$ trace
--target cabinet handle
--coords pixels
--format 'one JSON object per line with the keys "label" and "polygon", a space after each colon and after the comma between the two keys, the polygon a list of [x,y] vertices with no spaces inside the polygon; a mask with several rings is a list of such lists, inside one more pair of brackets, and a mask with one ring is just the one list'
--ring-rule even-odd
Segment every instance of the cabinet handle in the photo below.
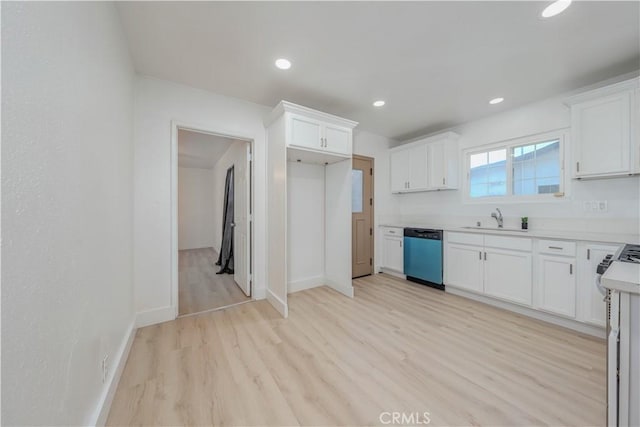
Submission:
{"label": "cabinet handle", "polygon": [[482,253],[483,252],[479,251],[479,260],[482,260]]}
{"label": "cabinet handle", "polygon": [[587,249],[587,260],[590,260],[590,249]]}
{"label": "cabinet handle", "polygon": [[392,230],[388,231],[390,234],[395,234],[396,232]]}
{"label": "cabinet handle", "polygon": [[574,274],[573,273],[573,266],[574,265],[570,264],[570,275]]}
{"label": "cabinet handle", "polygon": [[564,249],[562,247],[554,246],[548,246],[549,249],[553,249],[560,250]]}
{"label": "cabinet handle", "polygon": [[580,170],[580,162],[578,162],[580,161],[576,162],[576,167],[578,173]]}
{"label": "cabinet handle", "polygon": [[487,254],[488,253],[484,252],[484,259],[486,262],[487,258]]}
{"label": "cabinet handle", "polygon": [[444,186],[445,184],[445,178],[443,178],[442,183]]}
{"label": "cabinet handle", "polygon": [[401,248],[402,248],[402,244],[403,244],[401,239],[399,242]]}

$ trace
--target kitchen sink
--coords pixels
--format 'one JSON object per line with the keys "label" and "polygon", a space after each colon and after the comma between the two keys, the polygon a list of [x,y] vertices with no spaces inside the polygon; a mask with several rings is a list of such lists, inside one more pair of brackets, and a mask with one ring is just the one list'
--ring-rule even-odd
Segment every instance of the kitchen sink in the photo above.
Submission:
{"label": "kitchen sink", "polygon": [[468,226],[465,226],[460,228],[471,230],[483,230],[494,231],[515,232],[521,232],[525,233],[529,231],[515,228],[506,228],[488,227]]}

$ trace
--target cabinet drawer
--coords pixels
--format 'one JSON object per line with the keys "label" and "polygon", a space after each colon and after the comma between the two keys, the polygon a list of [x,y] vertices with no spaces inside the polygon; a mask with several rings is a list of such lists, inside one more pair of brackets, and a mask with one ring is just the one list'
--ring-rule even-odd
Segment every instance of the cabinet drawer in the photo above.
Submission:
{"label": "cabinet drawer", "polygon": [[382,227],[382,231],[385,236],[398,237],[403,237],[403,228],[397,227]]}
{"label": "cabinet drawer", "polygon": [[490,247],[509,250],[528,251],[532,251],[532,240],[528,238],[510,237],[502,236],[486,235],[484,241],[486,247]]}
{"label": "cabinet drawer", "polygon": [[576,243],[567,241],[545,240],[538,240],[538,249],[539,253],[544,254],[549,254],[571,256],[576,256]]}
{"label": "cabinet drawer", "polygon": [[465,244],[469,245],[484,246],[484,236],[481,234],[464,233],[454,232],[447,232],[446,235],[447,242],[452,243]]}

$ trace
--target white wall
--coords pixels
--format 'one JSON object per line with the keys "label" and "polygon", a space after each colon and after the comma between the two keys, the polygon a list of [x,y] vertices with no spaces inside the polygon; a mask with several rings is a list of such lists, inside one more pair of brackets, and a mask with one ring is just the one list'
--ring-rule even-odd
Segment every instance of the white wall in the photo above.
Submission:
{"label": "white wall", "polygon": [[[567,228],[597,231],[612,231],[638,233],[638,219],[640,214],[639,177],[626,177],[614,179],[582,181],[565,180],[567,197],[546,202],[524,203],[504,202],[474,203],[464,202],[463,190],[392,195],[392,202],[399,207],[402,218],[407,221],[423,221],[429,218],[438,222],[463,222],[468,225],[475,225],[476,220],[489,224],[492,220],[489,215],[498,205],[505,216],[505,225],[518,226],[520,216],[529,216],[530,228]],[[507,111],[452,129],[461,135],[460,142],[461,150],[552,130],[570,127],[570,109],[563,103],[564,95]],[[583,203],[590,200],[608,200],[609,211],[605,213],[584,213]],[[571,158],[571,141],[568,142],[565,155],[567,168],[574,163]],[[466,175],[460,170],[460,180],[466,179]]]}
{"label": "white wall", "polygon": [[325,246],[325,167],[321,165],[292,162],[287,162],[287,277],[289,293],[324,283],[325,258],[324,254]]}
{"label": "white wall", "polygon": [[235,166],[235,173],[238,173],[241,163],[246,162],[246,154],[247,142],[236,140],[225,152],[216,163],[212,171],[215,184],[213,194],[215,207],[213,219],[214,245],[215,250],[219,253],[222,240],[225,183],[227,170],[232,166]]}
{"label": "white wall", "polygon": [[2,3],[2,379],[2,424],[7,425],[89,425],[96,422],[96,410],[104,396],[106,385],[102,383],[101,360],[108,353],[112,374],[120,351],[133,323],[132,244],[133,176],[132,124],[133,110],[133,70],[127,46],[114,5],[106,2],[21,3]]}
{"label": "white wall", "polygon": [[134,271],[135,303],[139,324],[155,323],[173,318],[171,275],[171,124],[173,120],[204,130],[255,140],[255,200],[254,207],[255,245],[254,250],[256,266],[254,280],[253,296],[259,298],[265,295],[265,252],[266,230],[265,206],[266,194],[265,131],[262,119],[270,112],[270,108],[177,84],[151,78],[137,77],[135,88],[135,141],[134,192],[135,267]]}
{"label": "white wall", "polygon": [[214,173],[212,169],[178,167],[178,250],[215,247],[215,238],[214,219],[217,211],[222,209],[222,204],[214,203],[214,197],[218,183],[214,179]]}

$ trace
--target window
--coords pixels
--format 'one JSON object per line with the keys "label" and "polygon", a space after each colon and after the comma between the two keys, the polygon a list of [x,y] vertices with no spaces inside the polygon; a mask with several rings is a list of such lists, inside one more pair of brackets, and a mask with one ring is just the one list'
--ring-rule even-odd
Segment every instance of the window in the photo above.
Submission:
{"label": "window", "polygon": [[363,171],[358,169],[352,169],[352,213],[363,213],[363,187],[364,183],[363,176]]}
{"label": "window", "polygon": [[517,139],[508,143],[496,144],[487,149],[480,151],[470,151],[466,152],[468,178],[467,187],[467,196],[471,199],[476,199],[502,197],[527,197],[532,198],[549,197],[563,191],[563,167],[562,144],[565,136],[561,131],[542,135]]}
{"label": "window", "polygon": [[498,150],[490,151],[473,154],[470,157],[470,193],[471,197],[502,196],[506,194],[507,175],[506,162],[507,149],[500,149]]}
{"label": "window", "polygon": [[527,195],[553,193],[559,192],[560,174],[560,142],[557,138],[556,140],[516,147],[512,148],[513,186],[513,195]]}

